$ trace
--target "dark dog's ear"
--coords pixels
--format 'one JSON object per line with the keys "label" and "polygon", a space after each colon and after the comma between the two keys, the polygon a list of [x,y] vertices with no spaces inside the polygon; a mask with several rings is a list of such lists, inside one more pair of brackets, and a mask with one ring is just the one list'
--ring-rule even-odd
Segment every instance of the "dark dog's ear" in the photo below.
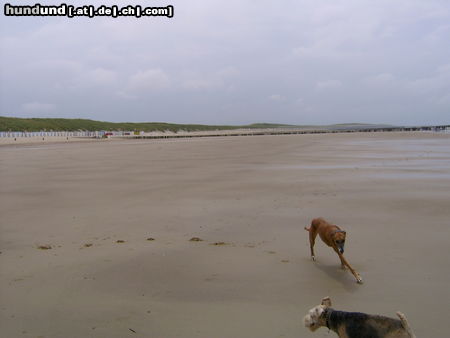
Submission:
{"label": "dark dog's ear", "polygon": [[325,306],[326,307],[330,307],[332,306],[330,297],[326,297],[322,299],[321,305]]}

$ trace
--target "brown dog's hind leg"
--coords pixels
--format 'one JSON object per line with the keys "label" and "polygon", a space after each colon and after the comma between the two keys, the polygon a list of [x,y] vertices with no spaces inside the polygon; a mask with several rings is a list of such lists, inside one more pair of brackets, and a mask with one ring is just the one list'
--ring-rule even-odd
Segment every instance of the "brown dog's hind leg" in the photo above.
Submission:
{"label": "brown dog's hind leg", "polygon": [[315,243],[315,239],[317,235],[317,233],[313,227],[312,225],[310,228],[305,227],[305,231],[306,229],[309,233],[309,237],[311,256],[311,258],[314,262],[315,260],[314,247]]}

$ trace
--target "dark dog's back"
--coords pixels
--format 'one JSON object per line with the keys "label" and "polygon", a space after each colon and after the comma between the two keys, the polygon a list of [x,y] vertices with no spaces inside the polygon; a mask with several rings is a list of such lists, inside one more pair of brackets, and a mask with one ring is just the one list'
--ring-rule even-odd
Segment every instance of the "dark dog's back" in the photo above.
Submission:
{"label": "dark dog's back", "polygon": [[393,333],[402,331],[404,329],[400,320],[378,315],[369,315],[364,313],[354,312],[337,311],[333,310],[330,316],[330,329],[340,332],[345,333],[348,338],[357,338],[361,337],[374,338],[381,338]]}

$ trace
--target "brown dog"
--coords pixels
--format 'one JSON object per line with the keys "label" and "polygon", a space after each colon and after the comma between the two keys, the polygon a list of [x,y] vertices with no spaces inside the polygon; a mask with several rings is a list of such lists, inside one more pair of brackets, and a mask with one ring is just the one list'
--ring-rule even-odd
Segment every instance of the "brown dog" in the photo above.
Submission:
{"label": "brown dog", "polygon": [[362,279],[358,273],[352,268],[343,255],[346,236],[346,232],[340,229],[338,226],[330,224],[322,218],[317,218],[312,220],[310,228],[304,227],[309,233],[309,237],[311,253],[311,257],[314,262],[315,260],[314,248],[315,240],[318,233],[324,243],[333,248],[338,255],[340,259],[342,268],[348,267],[349,269],[355,277],[358,283],[362,283]]}

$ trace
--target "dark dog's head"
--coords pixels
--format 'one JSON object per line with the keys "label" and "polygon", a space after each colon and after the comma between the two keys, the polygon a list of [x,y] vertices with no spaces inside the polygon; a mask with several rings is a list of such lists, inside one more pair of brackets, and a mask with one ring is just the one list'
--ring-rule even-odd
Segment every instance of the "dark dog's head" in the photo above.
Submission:
{"label": "dark dog's head", "polygon": [[308,313],[303,319],[305,327],[309,328],[312,332],[323,326],[326,326],[326,310],[331,307],[331,301],[329,297],[326,297],[322,299],[321,305],[316,306],[308,311]]}
{"label": "dark dog's head", "polygon": [[334,231],[333,238],[334,243],[341,254],[345,253],[344,252],[344,249],[346,237],[346,232],[342,230],[339,230],[335,232]]}

